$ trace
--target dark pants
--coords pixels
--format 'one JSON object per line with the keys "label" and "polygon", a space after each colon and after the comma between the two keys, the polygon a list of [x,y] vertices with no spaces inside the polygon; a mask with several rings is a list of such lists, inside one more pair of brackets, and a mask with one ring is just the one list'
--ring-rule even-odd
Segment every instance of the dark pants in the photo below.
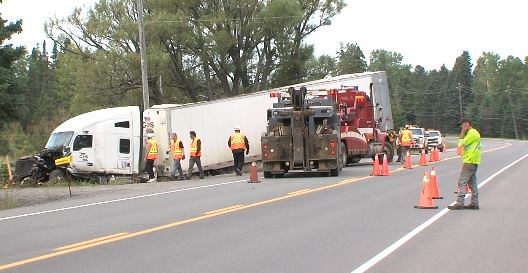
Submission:
{"label": "dark pants", "polygon": [[244,165],[244,161],[245,157],[244,155],[244,151],[236,151],[238,152],[233,152],[234,166],[235,170],[243,171],[242,170],[242,169]]}
{"label": "dark pants", "polygon": [[147,172],[149,175],[149,179],[155,178],[153,169],[154,165],[154,159],[147,159],[146,162],[145,168]]}
{"label": "dark pants", "polygon": [[471,205],[478,205],[478,187],[476,179],[476,175],[478,164],[467,163],[463,163],[462,169],[459,178],[458,182],[457,197],[457,203],[462,204],[463,206],[466,192],[466,186],[468,184],[471,191]]}
{"label": "dark pants", "polygon": [[200,177],[202,178],[204,177],[204,173],[201,164],[201,158],[199,157],[190,157],[189,160],[189,168],[187,173],[187,177],[189,178],[192,176],[194,164],[196,164],[199,171]]}

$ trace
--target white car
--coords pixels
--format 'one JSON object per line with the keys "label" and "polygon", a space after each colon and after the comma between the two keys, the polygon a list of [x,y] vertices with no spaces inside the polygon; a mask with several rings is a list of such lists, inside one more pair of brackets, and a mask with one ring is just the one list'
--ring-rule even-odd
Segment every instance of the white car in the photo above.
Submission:
{"label": "white car", "polygon": [[411,148],[413,150],[417,150],[421,151],[422,149],[426,149],[426,153],[427,153],[428,145],[428,140],[426,136],[425,129],[423,128],[412,127],[408,129],[412,132],[412,143],[413,141]]}
{"label": "white car", "polygon": [[426,130],[426,135],[428,142],[427,146],[430,149],[437,147],[442,153],[444,148],[445,147],[443,141],[443,137],[440,131],[436,130],[428,130],[427,132]]}

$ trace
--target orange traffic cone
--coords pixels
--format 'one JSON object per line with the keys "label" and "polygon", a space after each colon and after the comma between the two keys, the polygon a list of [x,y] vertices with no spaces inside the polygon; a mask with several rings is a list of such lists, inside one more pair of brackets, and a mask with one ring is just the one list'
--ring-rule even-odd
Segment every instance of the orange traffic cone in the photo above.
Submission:
{"label": "orange traffic cone", "polygon": [[431,198],[431,193],[429,183],[429,174],[425,171],[423,179],[422,188],[419,199],[419,203],[416,207],[415,205],[414,208],[423,209],[437,209],[438,207],[439,206],[434,206],[432,196]]}
{"label": "orange traffic cone", "polygon": [[427,162],[425,154],[425,149],[422,149],[421,154],[420,160],[419,163],[420,166],[427,166]]}
{"label": "orange traffic cone", "polygon": [[410,151],[407,151],[406,155],[404,168],[408,169],[412,169],[412,165]]}
{"label": "orange traffic cone", "polygon": [[439,149],[435,147],[435,158],[437,162],[440,161],[440,153]]}
{"label": "orange traffic cone", "polygon": [[469,184],[466,184],[466,192],[467,194],[471,193],[471,188],[470,190]]}
{"label": "orange traffic cone", "polygon": [[430,182],[431,196],[434,199],[442,199],[444,198],[439,196],[439,191],[435,167],[432,167],[432,170],[431,170],[429,182]]}
{"label": "orange traffic cone", "polygon": [[375,156],[373,168],[371,175],[372,176],[379,176],[381,172],[380,168],[379,157],[378,159],[378,154],[375,155]]}
{"label": "orange traffic cone", "polygon": [[436,148],[433,148],[430,153],[429,163],[430,162],[434,162],[436,161],[434,149]]}
{"label": "orange traffic cone", "polygon": [[388,162],[387,156],[388,155],[384,154],[383,162],[381,172],[381,174],[379,175],[384,176],[390,176],[390,172]]}
{"label": "orange traffic cone", "polygon": [[252,162],[250,174],[250,178],[248,182],[249,183],[259,183],[261,182],[258,178],[256,163],[255,161],[253,162]]}
{"label": "orange traffic cone", "polygon": [[447,146],[445,142],[442,147],[442,152],[445,153],[447,152]]}

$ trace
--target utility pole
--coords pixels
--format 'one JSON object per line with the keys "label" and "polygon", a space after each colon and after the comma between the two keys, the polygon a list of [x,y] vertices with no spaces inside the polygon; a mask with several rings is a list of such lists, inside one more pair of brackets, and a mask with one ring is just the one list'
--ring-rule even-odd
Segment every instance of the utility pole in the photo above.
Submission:
{"label": "utility pole", "polygon": [[511,113],[515,133],[516,140],[517,139],[519,139],[517,128],[516,120],[515,117],[514,112],[514,108],[512,103],[510,91],[511,91],[510,87],[508,85],[506,92],[509,101]]}
{"label": "utility pole", "polygon": [[137,9],[139,33],[140,44],[141,66],[142,75],[143,97],[143,110],[150,108],[149,101],[148,75],[147,72],[147,64],[146,47],[144,31],[143,10],[143,0],[137,0]]}
{"label": "utility pole", "polygon": [[464,118],[463,117],[463,107],[461,91],[461,86],[459,81],[457,88],[458,89],[459,101],[460,115],[460,119]]}

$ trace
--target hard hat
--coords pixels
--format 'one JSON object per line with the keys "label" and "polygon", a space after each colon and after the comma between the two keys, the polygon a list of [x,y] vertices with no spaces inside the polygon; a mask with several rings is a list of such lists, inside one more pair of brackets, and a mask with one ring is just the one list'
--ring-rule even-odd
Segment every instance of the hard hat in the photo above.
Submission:
{"label": "hard hat", "polygon": [[407,130],[410,126],[409,125],[405,125],[405,127]]}
{"label": "hard hat", "polygon": [[234,128],[235,131],[239,131],[240,130],[240,126],[236,125]]}

